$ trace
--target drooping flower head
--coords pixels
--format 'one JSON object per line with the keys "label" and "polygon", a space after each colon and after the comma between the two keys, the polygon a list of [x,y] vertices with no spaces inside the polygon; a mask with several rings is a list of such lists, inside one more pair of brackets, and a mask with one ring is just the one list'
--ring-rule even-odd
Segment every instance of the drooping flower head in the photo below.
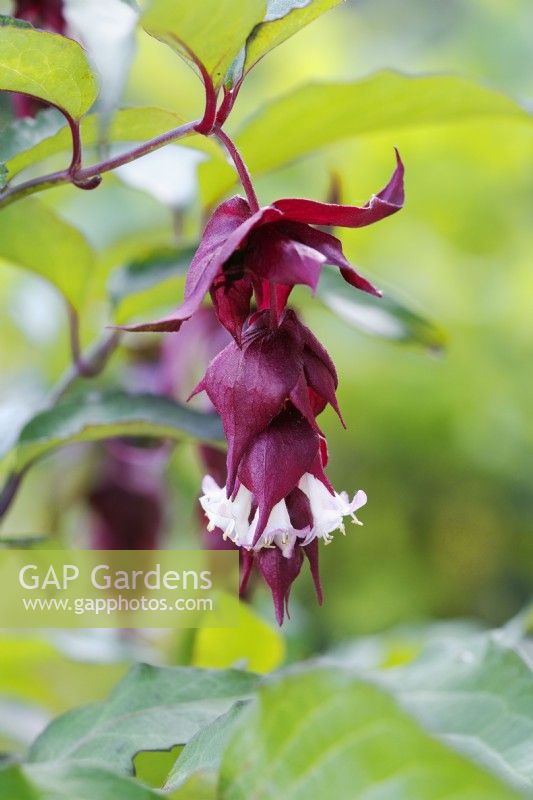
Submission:
{"label": "drooping flower head", "polygon": [[330,542],[335,531],[345,532],[344,518],[360,523],[355,513],[367,502],[366,494],[361,489],[351,498],[344,492],[336,493],[326,476],[327,444],[316,419],[328,404],[341,416],[336,397],[337,374],[329,354],[286,302],[296,283],[316,289],[322,267],[328,264],[339,268],[344,279],[355,288],[380,296],[380,292],[345,259],[340,242],[323,227],[363,227],[397,212],[403,205],[403,165],[397,152],[397,166],[387,186],[362,207],[295,199],[280,200],[255,212],[244,198],[235,197],[219,205],[208,223],[187,275],[184,303],[169,316],[152,323],[128,326],[126,330],[171,332],[179,330],[183,322],[197,312],[206,293],[210,292],[217,317],[234,339],[213,359],[191,397],[203,391],[220,415],[228,443],[226,483],[210,474],[204,478],[200,503],[208,519],[208,530],[241,549],[241,590],[245,590],[254,564],[272,591],[277,619],[282,624],[292,584],[307,557],[319,602],[323,601],[318,566],[319,541]]}

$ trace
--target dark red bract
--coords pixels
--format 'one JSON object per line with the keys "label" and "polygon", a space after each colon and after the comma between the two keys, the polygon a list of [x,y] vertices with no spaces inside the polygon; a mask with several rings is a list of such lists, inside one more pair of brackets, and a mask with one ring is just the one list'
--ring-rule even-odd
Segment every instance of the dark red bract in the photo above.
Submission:
{"label": "dark red bract", "polygon": [[283,310],[294,284],[304,284],[316,290],[322,267],[326,264],[337,266],[345,280],[356,288],[379,296],[380,292],[345,259],[339,239],[313,226],[338,226],[356,228],[369,225],[395,213],[402,207],[404,199],[403,181],[404,167],[397,152],[397,165],[390,182],[363,207],[337,205],[302,199],[282,199],[253,213],[247,201],[240,197],[234,197],[219,206],[209,221],[188,273],[183,304],[169,316],[151,323],[126,326],[127,331],[176,331],[199,307],[209,290],[221,322],[239,342],[243,324],[249,314],[251,297],[254,291],[259,309],[271,307],[277,315]]}
{"label": "dark red bract", "polygon": [[229,445],[227,490],[233,494],[238,469],[245,453],[250,449],[255,438],[290,404],[296,409],[312,430],[318,430],[314,419],[328,403],[340,414],[335,394],[337,383],[336,370],[328,354],[308,328],[300,322],[293,310],[287,310],[280,321],[279,327],[272,329],[269,324],[269,314],[266,310],[255,315],[245,329],[241,345],[231,341],[211,363],[204,377],[192,394],[205,391],[221,417]]}

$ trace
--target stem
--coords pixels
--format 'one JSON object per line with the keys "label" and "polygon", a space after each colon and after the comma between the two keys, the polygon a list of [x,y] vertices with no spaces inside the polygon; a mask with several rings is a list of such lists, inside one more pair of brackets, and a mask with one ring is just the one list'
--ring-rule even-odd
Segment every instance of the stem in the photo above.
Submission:
{"label": "stem", "polygon": [[65,372],[51,392],[49,396],[47,405],[51,406],[59,401],[79,378],[90,378],[95,377],[102,372],[108,361],[120,342],[121,336],[121,331],[113,331],[111,334],[107,334],[94,344],[85,357],[80,357],[85,367],[85,372],[80,371],[77,361],[69,368]]}
{"label": "stem", "polygon": [[256,213],[260,208],[258,200],[252,181],[250,174],[238,149],[230,138],[221,128],[217,126],[213,130],[213,135],[217,137],[225,146],[233,162],[246,195],[252,212]]}
{"label": "stem", "polygon": [[72,159],[68,170],[71,176],[75,176],[81,167],[82,157],[82,150],[80,128],[79,122],[67,115],[67,121],[70,127],[72,138]]}
{"label": "stem", "polygon": [[216,116],[216,123],[217,127],[222,127],[232,110],[239,93],[243,81],[242,77],[238,82],[237,81],[229,91],[225,86],[224,89],[224,94],[222,103],[221,103]]}
{"label": "stem", "polygon": [[73,363],[80,375],[87,376],[87,366],[84,361],[81,354],[79,327],[79,317],[75,309],[68,302],[67,307],[67,312],[69,324],[70,343],[72,359]]}
{"label": "stem", "polygon": [[11,473],[8,477],[6,482],[0,495],[0,519],[6,514],[16,496],[22,482],[25,472],[25,470],[19,473]]}
{"label": "stem", "polygon": [[105,159],[91,166],[77,170],[74,174],[69,168],[27,181],[0,192],[0,207],[6,206],[17,200],[47,188],[72,182],[78,185],[88,184],[104,173],[135,160],[156,150],[171,142],[193,133],[201,122],[197,120],[180,126],[145,142],[129,151],[113,158]]}
{"label": "stem", "polygon": [[[80,343],[79,324],[79,317],[75,309],[68,303],[67,310],[69,324],[70,342],[73,366],[68,372],[78,377],[91,378],[98,374],[101,370],[110,354],[107,352],[112,341],[114,350],[120,337],[118,332],[107,336],[98,343],[90,352],[87,359],[82,355]],[[104,361],[101,360],[105,357]]]}
{"label": "stem", "polygon": [[203,118],[196,126],[195,130],[199,133],[206,136],[210,134],[214,126],[217,114],[217,94],[214,89],[213,83],[203,64],[199,60],[195,60],[200,70],[205,90],[205,109]]}

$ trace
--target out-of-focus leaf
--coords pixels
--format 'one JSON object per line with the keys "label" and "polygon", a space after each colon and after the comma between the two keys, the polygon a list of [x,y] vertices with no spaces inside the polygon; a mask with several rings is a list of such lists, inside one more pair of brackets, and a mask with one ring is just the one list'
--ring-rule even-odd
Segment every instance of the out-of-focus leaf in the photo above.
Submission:
{"label": "out-of-focus leaf", "polygon": [[6,163],[0,162],[0,190],[6,186],[8,178],[8,170],[5,164]]}
{"label": "out-of-focus leaf", "polygon": [[379,684],[394,695],[398,702],[430,732],[455,749],[493,773],[529,797],[533,797],[533,671],[517,650],[505,643],[505,631],[436,640],[419,659],[408,665],[380,673],[378,679]]}
{"label": "out-of-focus leaf", "polygon": [[298,671],[264,687],[238,718],[223,760],[219,788],[220,800],[247,800],[251,798],[298,800],[311,797],[330,797],[340,800],[370,798],[377,800],[460,800],[510,800],[520,796],[497,779],[432,737],[383,691],[340,670]]}
{"label": "out-of-focus leaf", "polygon": [[154,0],[142,18],[142,25],[148,33],[168,45],[194,67],[197,60],[204,66],[216,88],[220,86],[233,60],[242,47],[253,28],[264,19],[266,8],[266,0],[195,0],[194,4],[186,0]]}
{"label": "out-of-focus leaf", "polygon": [[4,634],[0,639],[0,694],[6,697],[36,704],[50,712],[57,713],[63,712],[76,704],[93,702],[102,698],[123,675],[125,667],[118,663],[110,664],[85,663],[69,660],[49,642],[43,639]]}
{"label": "out-of-focus leaf", "polygon": [[216,774],[220,766],[224,751],[227,745],[236,722],[242,712],[244,706],[243,702],[237,702],[229,711],[215,719],[212,723],[199,731],[188,743],[182,751],[169,774],[164,787],[164,791],[172,791],[179,788],[194,775],[199,773],[203,776]]}
{"label": "out-of-focus leaf", "polygon": [[[69,129],[64,125],[59,129],[53,127],[51,121],[49,130],[44,124],[35,131],[34,138],[26,145],[28,137],[19,138],[19,133],[31,128],[26,121],[18,120],[10,124],[7,130],[11,131],[6,148],[14,140],[17,149],[11,145],[11,151],[6,160],[11,178],[23,170],[53,155],[71,150],[71,139]],[[107,141],[112,143],[125,142],[138,142],[158,136],[183,124],[184,119],[174,112],[154,107],[133,107],[119,110],[114,116],[107,134]],[[81,135],[84,148],[88,148],[99,143],[101,128],[101,119],[99,114],[90,114],[81,121]],[[180,144],[192,147],[213,156],[218,154],[218,148],[210,139],[197,135],[192,134],[180,140]],[[0,155],[2,151],[3,135],[0,135]]]}
{"label": "out-of-focus leaf", "polygon": [[[479,118],[513,118],[519,121],[528,121],[532,118],[514,101],[500,93],[459,77],[451,76],[410,76],[388,71],[382,71],[360,81],[341,83],[324,82],[304,85],[271,102],[249,119],[237,134],[236,141],[252,173],[258,175],[275,169],[331,143],[350,137],[390,130],[446,124]],[[235,183],[235,174],[221,156],[200,166],[202,192],[206,203],[211,203]]]}
{"label": "out-of-focus leaf", "polygon": [[211,441],[223,438],[221,424],[217,414],[201,413],[169,399],[155,395],[145,394],[130,395],[121,391],[107,394],[90,394],[62,401],[52,408],[36,415],[22,430],[12,452],[6,457],[12,468],[19,471],[32,462],[58,448],[72,443],[93,441],[122,436],[182,439],[187,436]]}
{"label": "out-of-focus leaf", "polygon": [[222,605],[232,609],[239,619],[239,625],[234,628],[200,628],[195,635],[191,665],[199,667],[223,668],[233,666],[243,666],[252,671],[262,673],[269,672],[280,666],[285,656],[285,642],[279,631],[260,618],[250,606],[229,595],[220,598]]}
{"label": "out-of-focus leaf", "polygon": [[106,702],[72,711],[55,720],[37,740],[30,751],[29,762],[52,765],[55,761],[75,763],[91,762],[127,774],[132,771],[132,759],[138,752],[150,750],[165,750],[180,744],[185,744],[204,727],[229,710],[236,701],[248,698],[258,685],[258,677],[252,674],[235,670],[220,671],[173,667],[160,668],[137,664],[116,688]]}
{"label": "out-of-focus leaf", "polygon": [[386,292],[381,299],[365,293],[356,291],[343,280],[339,273],[329,270],[323,270],[318,289],[316,294],[330,310],[350,325],[359,329],[366,333],[399,342],[418,344],[433,350],[440,350],[446,344],[446,337],[443,331],[434,323],[415,312]]}
{"label": "out-of-focus leaf", "polygon": [[97,96],[97,86],[85,53],[78,43],[68,38],[29,27],[21,27],[17,25],[0,25],[0,89],[28,94],[55,105],[77,120],[90,109]]}
{"label": "out-of-focus leaf", "polygon": [[114,309],[116,321],[121,324],[157,307],[161,300],[168,302],[169,298],[175,298],[174,302],[177,306],[179,299],[179,279],[185,275],[195,251],[195,246],[159,248],[145,256],[135,260],[113,272],[110,278],[108,289]]}
{"label": "out-of-focus leaf", "polygon": [[65,132],[65,149],[69,148],[69,134],[63,114],[54,108],[44,108],[39,110],[35,117],[28,117],[12,119],[0,132],[0,159],[7,162],[19,153],[29,150],[44,139],[53,136],[63,128]]}
{"label": "out-of-focus leaf", "polygon": [[243,72],[248,72],[262,57],[327,11],[339,4],[342,0],[267,0],[267,12],[263,21],[252,31],[246,46],[246,53]]}
{"label": "out-of-focus leaf", "polygon": [[145,786],[132,778],[118,775],[110,770],[90,765],[75,765],[57,763],[52,769],[47,765],[11,765],[0,771],[0,796],[14,800],[75,800],[147,800],[161,800],[161,794]]}
{"label": "out-of-focus leaf", "polygon": [[0,262],[23,268],[41,276],[57,287],[72,306],[77,307],[83,298],[89,276],[94,265],[94,253],[81,233],[62,219],[52,210],[35,199],[26,199],[18,203],[8,206],[0,211]]}
{"label": "out-of-focus leaf", "polygon": [[49,715],[42,709],[27,702],[0,698],[0,748],[2,741],[6,740],[15,744],[28,747],[32,742],[42,731],[50,721]]}

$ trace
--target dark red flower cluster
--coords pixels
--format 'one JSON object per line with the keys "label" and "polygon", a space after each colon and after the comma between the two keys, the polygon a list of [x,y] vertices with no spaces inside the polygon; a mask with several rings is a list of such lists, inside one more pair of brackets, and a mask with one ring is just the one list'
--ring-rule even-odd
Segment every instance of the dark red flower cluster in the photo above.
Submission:
{"label": "dark red flower cluster", "polygon": [[285,199],[254,211],[245,199],[237,196],[221,204],[209,221],[187,276],[184,302],[170,317],[126,329],[141,331],[175,331],[198,310],[208,291],[221,324],[231,333],[233,340],[214,358],[193,394],[205,391],[221,417],[228,444],[226,484],[221,486],[208,474],[203,481],[201,503],[212,530],[241,548],[243,569],[242,587],[244,591],[254,563],[272,591],[277,618],[282,623],[292,583],[299,573],[305,556],[309,560],[318,598],[322,599],[318,565],[318,541],[330,542],[334,530],[344,531],[343,518],[349,516],[357,523],[356,511],[366,503],[366,494],[359,490],[351,500],[346,493],[336,493],[325,475],[327,445],[316,419],[329,403],[340,416],[336,398],[337,372],[326,350],[292,310],[285,307],[293,287],[302,283],[315,290],[322,268],[328,264],[339,268],[344,279],[356,288],[379,296],[380,292],[346,260],[339,240],[318,226],[363,227],[397,212],[403,205],[403,165],[397,153],[397,165],[390,182],[363,207],[344,206],[301,199]]}

